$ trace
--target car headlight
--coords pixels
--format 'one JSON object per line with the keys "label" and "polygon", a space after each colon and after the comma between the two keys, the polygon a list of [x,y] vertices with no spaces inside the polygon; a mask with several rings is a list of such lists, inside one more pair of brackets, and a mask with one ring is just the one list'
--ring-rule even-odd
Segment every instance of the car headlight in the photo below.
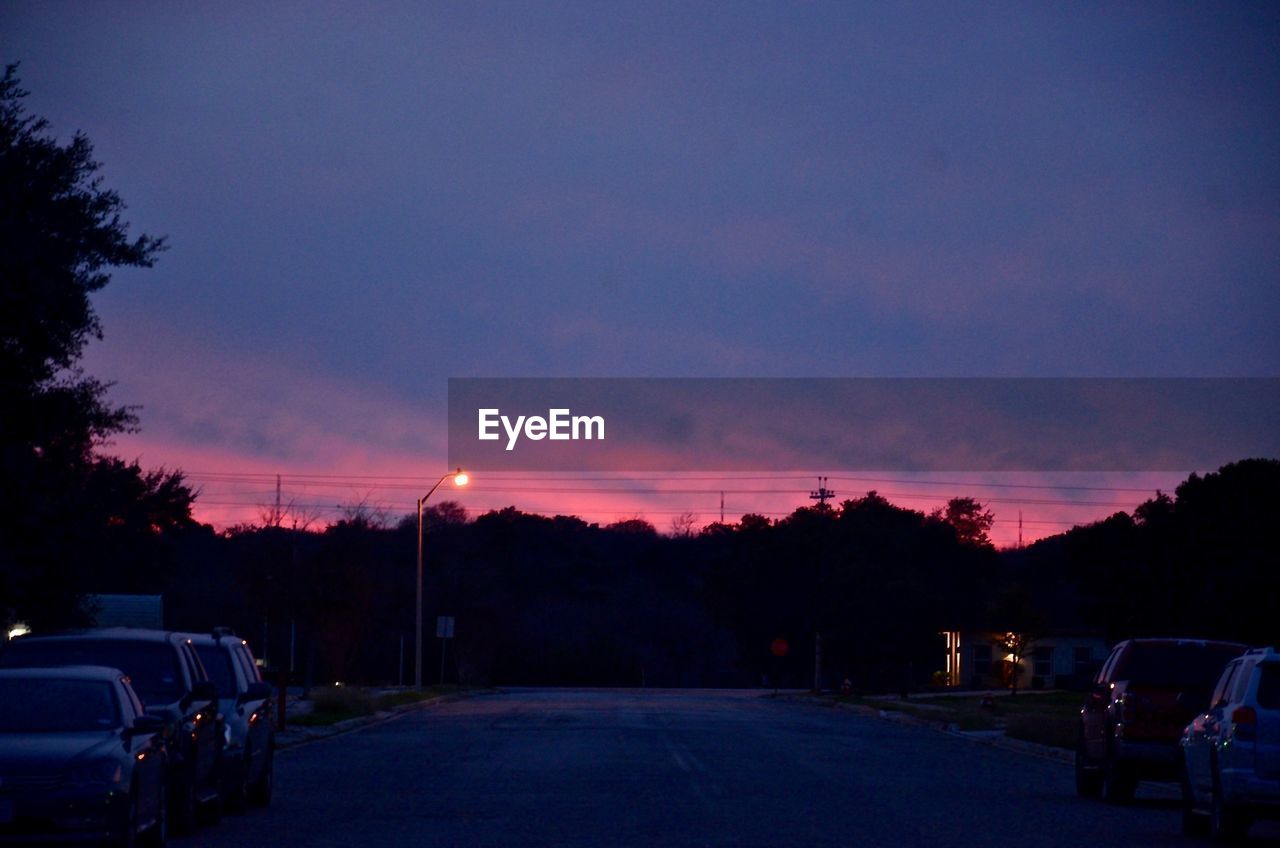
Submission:
{"label": "car headlight", "polygon": [[123,777],[123,770],[121,764],[114,760],[100,760],[77,764],[68,772],[67,777],[68,782],[78,785],[116,784],[121,782]]}

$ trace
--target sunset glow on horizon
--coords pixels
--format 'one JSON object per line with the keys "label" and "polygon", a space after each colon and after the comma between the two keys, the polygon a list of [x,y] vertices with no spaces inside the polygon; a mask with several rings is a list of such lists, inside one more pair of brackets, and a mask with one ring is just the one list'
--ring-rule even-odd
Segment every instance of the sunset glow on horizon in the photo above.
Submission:
{"label": "sunset glow on horizon", "polygon": [[[970,8],[962,14],[895,14],[885,7],[810,7],[722,16],[683,6],[616,16],[593,5],[434,8],[392,1],[376,16],[334,6],[321,16],[286,7],[82,6],[74,16],[37,2],[6,5],[0,45],[20,66],[29,106],[61,138],[84,131],[134,230],[167,237],[154,269],[121,269],[92,301],[105,333],[85,353],[85,372],[112,383],[111,400],[140,407],[141,433],[116,438],[115,454],[184,471],[202,489],[195,514],[220,528],[252,519],[276,494],[331,520],[361,502],[402,517],[416,494],[391,484],[447,470],[446,378],[501,375],[647,377],[1269,376],[1278,373],[1280,158],[1274,11],[1261,7],[1134,9]],[[476,473],[468,489],[448,491],[474,514],[504,506],[602,521],[643,514],[663,531],[682,513],[718,520],[721,487],[728,521],[748,511],[779,517],[809,502],[813,477],[839,468],[803,468],[755,487],[710,480],[665,493],[652,481],[632,481],[624,491],[544,491]],[[990,502],[1000,545],[1034,538],[1135,505],[1186,475],[1103,477],[1095,492],[1052,478],[1039,490],[962,477],[958,487],[860,480],[884,472],[832,481],[840,499],[878,489],[897,504],[929,511],[954,494]]]}
{"label": "sunset glow on horizon", "polygon": [[[124,458],[141,460],[145,466],[181,469],[199,494],[192,510],[196,520],[222,530],[239,525],[261,524],[275,507],[277,476],[284,519],[315,530],[360,512],[392,524],[413,515],[415,498],[438,479],[443,462],[391,455],[379,456],[353,446],[349,454],[334,455],[332,464],[301,466],[248,455],[233,455],[177,445],[150,444],[143,435],[118,439],[113,451]],[[650,522],[659,533],[672,533],[674,521],[691,515],[696,528],[721,520],[720,495],[724,496],[724,522],[734,524],[745,514],[759,514],[775,520],[815,503],[810,497],[818,472],[720,473],[463,473],[467,480],[436,494],[435,502],[456,501],[471,517],[510,506],[531,514],[576,516],[589,523],[607,524],[637,517]],[[844,472],[822,468],[836,494],[832,506],[876,492],[895,505],[928,513],[957,495],[978,498],[996,515],[991,537],[998,547],[1015,546],[1020,534],[1024,544],[1134,508],[1160,491],[1170,493],[1188,475],[1168,472],[1129,473],[1103,472],[929,474],[894,472]]]}

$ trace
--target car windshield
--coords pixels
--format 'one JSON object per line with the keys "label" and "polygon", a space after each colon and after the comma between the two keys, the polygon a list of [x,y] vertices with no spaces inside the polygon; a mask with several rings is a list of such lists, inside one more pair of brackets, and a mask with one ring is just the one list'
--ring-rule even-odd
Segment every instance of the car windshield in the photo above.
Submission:
{"label": "car windshield", "polygon": [[0,733],[73,732],[114,729],[122,725],[118,708],[110,684],[102,681],[29,678],[7,678],[0,680]]}
{"label": "car windshield", "polygon": [[1168,688],[1210,689],[1219,677],[1225,665],[1244,651],[1241,647],[1194,643],[1162,644],[1137,644],[1133,646],[1122,668],[1117,670],[1116,678],[1146,685]]}
{"label": "car windshield", "polygon": [[227,650],[217,645],[202,645],[196,644],[196,651],[210,678],[215,684],[220,698],[232,698],[236,696],[237,690],[231,656]]}
{"label": "car windshield", "polygon": [[0,667],[87,665],[105,666],[119,669],[129,676],[135,692],[146,705],[173,703],[182,697],[184,686],[176,654],[169,645],[161,642],[88,638],[80,639],[58,639],[20,639],[12,641],[0,657]]}
{"label": "car windshield", "polygon": [[1280,662],[1263,662],[1259,667],[1260,677],[1257,693],[1258,706],[1265,709],[1280,709]]}

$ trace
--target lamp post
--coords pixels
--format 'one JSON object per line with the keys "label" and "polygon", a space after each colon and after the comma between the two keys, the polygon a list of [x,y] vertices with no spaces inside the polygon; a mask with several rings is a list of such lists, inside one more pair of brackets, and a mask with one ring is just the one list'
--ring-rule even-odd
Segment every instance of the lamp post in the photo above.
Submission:
{"label": "lamp post", "polygon": [[423,512],[426,501],[446,479],[452,478],[456,486],[465,486],[470,478],[458,467],[454,472],[449,472],[443,475],[426,494],[417,500],[417,540],[416,623],[415,658],[415,671],[414,680],[416,689],[421,689],[422,685],[423,604]]}

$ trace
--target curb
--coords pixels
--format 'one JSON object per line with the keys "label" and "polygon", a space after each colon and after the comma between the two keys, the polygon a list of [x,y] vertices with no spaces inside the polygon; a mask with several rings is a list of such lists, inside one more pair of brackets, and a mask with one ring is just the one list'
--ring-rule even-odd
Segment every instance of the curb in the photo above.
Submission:
{"label": "curb", "polygon": [[961,731],[948,726],[939,729],[948,735],[966,739],[974,743],[1050,760],[1074,767],[1074,751],[1008,737],[1002,732],[998,734],[988,731]]}
{"label": "curb", "polygon": [[852,712],[902,725],[924,727],[978,744],[1074,765],[1074,753],[1069,750],[1008,737],[1003,732],[987,731],[961,731],[951,722],[922,718],[899,710],[882,710],[868,705],[843,702],[834,702],[814,695],[791,695],[784,699]]}
{"label": "curb", "polygon": [[[953,723],[924,719],[899,711],[887,711],[864,705],[830,701],[820,697],[805,694],[780,696],[782,699],[853,712],[860,715],[877,718],[898,724],[923,727],[980,745],[1047,760],[1074,767],[1074,751],[1008,737],[1001,731],[962,731],[957,729]],[[1162,800],[1176,800],[1181,798],[1181,791],[1177,784],[1164,781],[1144,781],[1140,783],[1145,793]]]}
{"label": "curb", "polygon": [[405,713],[448,702],[497,693],[498,689],[479,689],[471,691],[448,693],[378,711],[370,715],[350,718],[328,725],[308,726],[302,725],[292,726],[285,731],[276,733],[275,748],[278,752],[302,746],[317,741],[354,732],[364,728],[386,723],[400,717]]}

